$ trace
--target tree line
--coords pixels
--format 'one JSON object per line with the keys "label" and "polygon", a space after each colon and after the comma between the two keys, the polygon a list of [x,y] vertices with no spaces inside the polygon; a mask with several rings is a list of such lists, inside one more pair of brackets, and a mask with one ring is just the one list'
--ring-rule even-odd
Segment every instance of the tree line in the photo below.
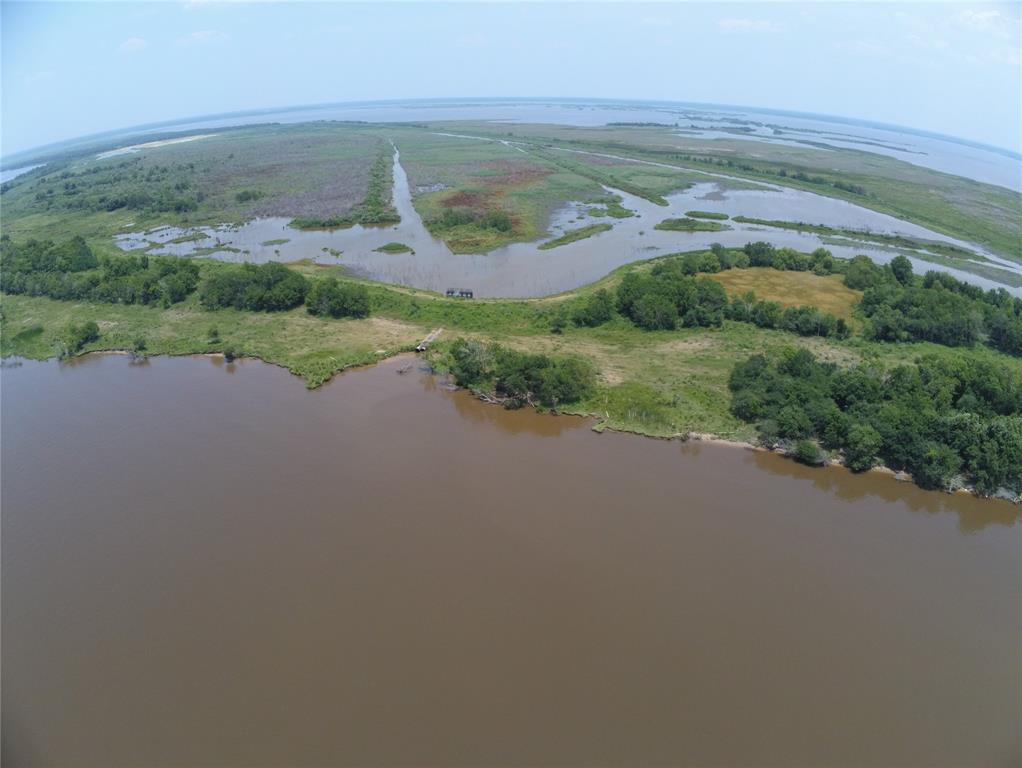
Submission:
{"label": "tree line", "polygon": [[575,357],[563,357],[532,353],[523,353],[500,345],[459,338],[451,346],[448,356],[451,373],[459,386],[496,394],[507,408],[517,408],[527,404],[538,404],[552,408],[576,402],[591,394],[595,386],[595,369],[588,361]]}
{"label": "tree line", "polygon": [[817,360],[807,349],[788,350],[777,356],[754,355],[734,366],[729,381],[733,414],[747,423],[756,423],[761,442],[770,447],[785,447],[806,463],[823,463],[823,448],[839,452],[850,469],[861,472],[881,462],[894,469],[907,471],[924,488],[950,488],[964,483],[987,495],[1003,489],[1016,494],[1022,492],[1022,380],[1011,368],[1001,363],[966,356],[928,355],[912,365],[902,365],[886,371],[867,363],[848,368]]}
{"label": "tree line", "polygon": [[120,255],[97,257],[80,235],[61,243],[32,240],[17,245],[6,234],[0,237],[0,289],[7,293],[49,297],[54,299],[169,306],[184,299],[195,290],[199,280],[199,266],[187,259],[172,256]]}
{"label": "tree line", "polygon": [[331,278],[311,280],[279,263],[218,265],[201,281],[199,264],[187,258],[128,254],[97,257],[82,237],[77,236],[61,243],[33,240],[17,244],[4,234],[0,239],[0,289],[7,293],[107,303],[157,305],[166,307],[183,300],[197,290],[201,306],[211,310],[230,308],[252,311],[284,311],[306,304],[309,314],[334,317],[367,317],[370,311],[369,293],[364,286]]}
{"label": "tree line", "polygon": [[[851,332],[845,320],[811,306],[782,307],[778,302],[758,300],[752,291],[729,299],[723,286],[710,278],[697,276],[703,273],[714,273],[727,269],[754,266],[772,266],[779,269],[812,270],[820,274],[829,274],[839,267],[830,253],[823,248],[809,255],[786,249],[777,250],[766,243],[750,243],[742,251],[732,252],[715,243],[710,251],[685,254],[661,260],[648,272],[633,271],[626,274],[613,295],[606,288],[595,291],[573,309],[570,319],[578,326],[595,327],[609,321],[618,313],[630,319],[636,326],[649,330],[670,330],[680,327],[720,327],[725,319],[751,323],[763,328],[776,328],[801,335],[846,338]],[[556,317],[553,329],[559,333],[566,323],[563,317]]]}
{"label": "tree line", "polygon": [[980,342],[1014,356],[1022,355],[1022,299],[1013,296],[1003,288],[986,290],[945,273],[930,271],[921,276],[914,274],[911,262],[903,256],[897,256],[889,264],[881,266],[864,256],[856,256],[847,265],[844,280],[847,286],[865,291],[858,308],[867,321],[863,336],[880,341],[928,341],[948,346],[971,346]]}

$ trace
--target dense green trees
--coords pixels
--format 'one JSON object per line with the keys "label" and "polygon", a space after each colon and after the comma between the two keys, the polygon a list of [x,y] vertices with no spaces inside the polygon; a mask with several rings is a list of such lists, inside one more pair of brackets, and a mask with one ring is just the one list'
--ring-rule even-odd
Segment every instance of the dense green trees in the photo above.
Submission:
{"label": "dense green trees", "polygon": [[291,309],[302,304],[309,288],[308,282],[302,275],[276,262],[262,264],[245,264],[228,266],[217,270],[204,281],[199,292],[200,303],[208,309],[232,308],[256,311],[279,311]]}
{"label": "dense green trees", "polygon": [[[577,326],[597,326],[612,319],[615,308],[639,327],[649,330],[672,330],[678,327],[719,327],[725,318],[783,330],[805,336],[813,335],[846,338],[851,332],[845,321],[811,306],[782,308],[779,303],[758,300],[752,292],[729,300],[723,286],[716,280],[695,276],[728,269],[748,267],[753,261],[783,265],[778,268],[807,269],[822,265],[829,272],[833,267],[833,257],[823,248],[810,255],[777,251],[767,243],[750,243],[743,251],[732,252],[715,243],[710,251],[681,254],[661,260],[648,272],[634,271],[627,273],[619,284],[614,298],[606,289],[600,289],[576,306],[571,316]],[[564,320],[558,316],[553,324],[554,333],[563,331]]]}
{"label": "dense green trees", "polygon": [[722,325],[727,298],[722,284],[707,278],[694,278],[686,274],[686,265],[684,259],[672,259],[658,264],[648,273],[631,272],[625,275],[617,290],[618,309],[638,326],[650,330],[672,329],[679,325],[708,327]]}
{"label": "dense green trees", "polygon": [[818,248],[811,254],[803,254],[791,248],[782,248],[778,249],[769,243],[760,241],[748,243],[743,247],[743,251],[748,260],[748,265],[756,267],[772,267],[779,270],[802,271],[812,271],[817,274],[824,275],[837,271],[838,265],[829,251],[823,248]]}
{"label": "dense green trees", "polygon": [[507,212],[499,209],[493,209],[478,211],[468,207],[452,207],[446,208],[437,216],[431,219],[427,224],[431,232],[438,233],[459,226],[472,224],[484,229],[491,229],[504,233],[510,233],[513,229],[513,220]]}
{"label": "dense green trees", "polygon": [[503,398],[505,407],[516,408],[526,404],[536,403],[551,407],[576,402],[587,396],[595,385],[595,371],[589,362],[576,357],[554,357],[541,354],[527,354],[494,344],[489,345],[459,338],[452,345],[449,356],[451,371],[458,385],[495,393]]}
{"label": "dense green trees", "polygon": [[327,315],[334,318],[347,317],[363,318],[369,315],[370,308],[368,291],[364,286],[351,283],[342,283],[333,278],[326,278],[314,282],[306,297],[307,312],[313,315]]}
{"label": "dense green trees", "polygon": [[732,413],[744,421],[757,423],[764,444],[786,446],[807,461],[813,452],[803,442],[808,440],[843,453],[847,465],[856,472],[882,461],[893,468],[908,470],[920,485],[930,488],[951,487],[959,477],[982,493],[995,493],[1001,488],[1022,493],[1022,380],[1007,366],[970,357],[927,356],[912,365],[903,365],[887,371],[864,365],[844,369],[818,360],[805,349],[788,351],[775,359],[756,354],[735,366],[728,382],[732,393]]}
{"label": "dense green trees", "polygon": [[310,314],[334,317],[366,317],[371,309],[366,287],[329,278],[310,282],[299,273],[279,263],[227,265],[217,265],[200,285],[200,265],[189,259],[169,256],[123,255],[97,257],[80,236],[61,243],[32,240],[17,244],[5,235],[0,238],[0,289],[8,293],[50,297],[54,299],[169,306],[184,299],[198,288],[200,302],[207,309],[232,308],[256,311],[279,311],[291,309],[304,303],[308,293]]}
{"label": "dense green trees", "polygon": [[63,243],[32,240],[17,245],[5,234],[0,240],[0,288],[7,293],[49,297],[64,300],[84,300],[113,303],[159,305],[167,306],[182,300],[195,290],[199,277],[198,265],[186,259],[167,256],[158,257],[127,255],[97,257],[81,237],[74,237]]}
{"label": "dense green trees", "polygon": [[984,341],[995,348],[1013,355],[1022,355],[1022,299],[1013,297],[1004,289],[984,290],[945,273],[930,271],[921,277],[914,274],[909,260],[899,255],[888,266],[879,266],[863,256],[856,256],[847,266],[844,279],[847,286],[865,291],[858,310],[869,320],[864,330],[865,337],[881,341],[929,341],[948,346],[970,346]]}

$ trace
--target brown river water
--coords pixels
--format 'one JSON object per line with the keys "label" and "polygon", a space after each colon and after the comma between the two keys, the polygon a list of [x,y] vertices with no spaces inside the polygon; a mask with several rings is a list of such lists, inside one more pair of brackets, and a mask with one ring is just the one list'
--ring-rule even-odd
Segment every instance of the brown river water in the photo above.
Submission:
{"label": "brown river water", "polygon": [[586,420],[490,407],[416,369],[398,375],[408,358],[345,374],[313,393],[282,369],[251,361],[228,365],[218,358],[157,358],[135,367],[123,356],[91,356],[71,365],[32,362],[2,370],[2,713],[4,766],[646,765],[755,766],[1018,766],[1022,759],[1022,520],[1012,504],[921,491],[884,475],[808,469],[776,456],[729,447],[594,433]]}

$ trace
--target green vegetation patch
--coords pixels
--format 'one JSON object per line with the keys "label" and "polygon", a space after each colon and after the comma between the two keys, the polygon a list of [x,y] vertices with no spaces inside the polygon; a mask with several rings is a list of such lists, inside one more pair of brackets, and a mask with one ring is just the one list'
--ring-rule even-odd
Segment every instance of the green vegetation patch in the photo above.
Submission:
{"label": "green vegetation patch", "polygon": [[717,221],[708,221],[685,217],[680,218],[668,218],[656,224],[654,228],[658,230],[669,231],[697,232],[698,231],[720,231],[730,229],[730,227]]}
{"label": "green vegetation patch", "polygon": [[567,231],[559,237],[550,240],[543,243],[537,247],[541,250],[546,250],[554,248],[591,237],[598,234],[612,229],[612,225],[607,223],[599,223]]}
{"label": "green vegetation patch", "polygon": [[1022,379],[1007,365],[960,357],[950,364],[946,358],[929,357],[885,371],[867,363],[845,368],[817,360],[810,351],[790,349],[777,356],[753,355],[736,365],[729,378],[732,413],[746,422],[756,422],[761,443],[786,449],[805,463],[821,463],[819,446],[842,452],[846,465],[857,472],[881,462],[892,468],[907,471],[924,488],[949,489],[966,485],[988,495],[1005,490],[1014,496],[1022,492]]}
{"label": "green vegetation patch", "polygon": [[690,218],[716,220],[725,220],[729,219],[729,215],[724,213],[693,210],[691,211],[687,211],[685,215]]}
{"label": "green vegetation patch", "polygon": [[602,217],[607,216],[618,219],[629,218],[635,215],[635,212],[626,208],[621,204],[622,200],[619,195],[612,195],[606,204],[601,207],[593,207],[588,210],[589,215],[595,217]]}
{"label": "green vegetation patch", "polygon": [[2,184],[4,231],[18,238],[65,238],[76,233],[86,237],[99,252],[113,253],[115,248],[109,237],[127,231],[142,231],[165,225],[191,227],[243,222],[258,216],[319,218],[349,214],[366,196],[372,167],[380,152],[381,140],[364,126],[339,123],[309,123],[300,125],[268,125],[222,130],[201,140],[148,148],[129,154],[97,160],[95,150],[81,149],[58,156],[44,167]]}
{"label": "green vegetation patch", "polygon": [[390,254],[409,253],[414,253],[413,249],[409,246],[403,243],[395,242],[390,242],[374,249],[373,251]]}

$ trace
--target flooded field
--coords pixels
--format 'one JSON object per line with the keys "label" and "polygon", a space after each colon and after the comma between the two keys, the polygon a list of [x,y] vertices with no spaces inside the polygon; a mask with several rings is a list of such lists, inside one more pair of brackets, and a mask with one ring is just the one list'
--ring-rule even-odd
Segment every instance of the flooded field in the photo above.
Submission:
{"label": "flooded field", "polygon": [[884,475],[808,469],[768,453],[592,432],[584,420],[490,407],[396,360],[344,375],[312,393],[283,370],[253,361],[226,364],[219,358],[157,358],[132,366],[124,356],[90,356],[70,364],[31,362],[3,369],[2,714],[4,765],[503,765],[1014,766],[1022,762],[1022,522],[1018,506],[924,491]]}
{"label": "flooded field", "polygon": [[[696,209],[762,218],[786,219],[887,234],[899,234],[957,245],[983,253],[981,249],[914,224],[846,202],[807,192],[763,185],[762,189],[727,189],[727,179],[706,174],[708,180],[669,197],[666,208],[620,190],[613,190],[637,216],[624,219],[595,219],[588,215],[589,206],[571,203],[555,214],[551,223],[552,236],[597,220],[613,224],[608,232],[550,250],[540,250],[538,242],[512,244],[484,254],[453,254],[446,244],[429,233],[413,205],[408,178],[395,151],[393,201],[402,219],[397,226],[305,231],[290,228],[288,218],[260,218],[243,224],[185,230],[168,226],[148,233],[128,233],[115,238],[121,249],[151,248],[150,253],[186,256],[199,254],[230,261],[294,261],[308,258],[321,263],[346,265],[358,274],[383,281],[437,291],[458,288],[472,289],[478,297],[537,297],[572,289],[597,280],[621,265],[663,254],[706,247],[715,242],[737,247],[755,239],[808,252],[823,245],[838,256],[849,258],[861,252],[884,264],[898,252],[865,243],[828,244],[817,234],[730,222],[728,230],[717,232],[667,232],[653,229],[659,221]],[[999,287],[998,283],[953,269],[915,260],[920,270],[941,269],[986,287]],[[401,254],[380,254],[375,249],[394,241],[410,246],[411,252]],[[985,255],[1017,272],[1019,266]]]}

